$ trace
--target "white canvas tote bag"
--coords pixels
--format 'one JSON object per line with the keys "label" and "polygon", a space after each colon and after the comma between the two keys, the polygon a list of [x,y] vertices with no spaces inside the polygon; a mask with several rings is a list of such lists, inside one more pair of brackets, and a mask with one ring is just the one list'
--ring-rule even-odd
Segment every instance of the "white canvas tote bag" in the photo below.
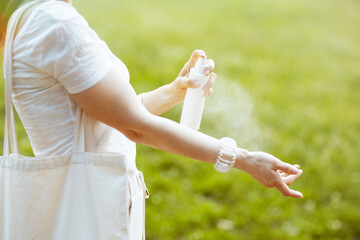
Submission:
{"label": "white canvas tote bag", "polygon": [[[92,152],[95,148],[94,140],[89,123],[92,119],[88,116],[78,107],[76,117],[74,141],[74,152],[68,155],[52,157],[26,157],[19,154],[18,150],[12,102],[12,42],[17,24],[25,10],[42,1],[32,1],[19,8],[13,15],[9,23],[7,32],[4,62],[5,78],[5,123],[3,156],[0,157],[0,240],[90,240],[125,239],[139,239],[144,238],[144,209],[138,208],[129,213],[129,203],[143,205],[144,196],[133,198],[132,193],[137,186],[142,186],[143,180],[139,172],[129,171],[128,162],[125,155],[114,153],[98,153]],[[136,179],[138,185],[131,186],[130,179]],[[136,193],[143,193],[143,189],[139,189]],[[132,173],[135,177],[129,177]]]}

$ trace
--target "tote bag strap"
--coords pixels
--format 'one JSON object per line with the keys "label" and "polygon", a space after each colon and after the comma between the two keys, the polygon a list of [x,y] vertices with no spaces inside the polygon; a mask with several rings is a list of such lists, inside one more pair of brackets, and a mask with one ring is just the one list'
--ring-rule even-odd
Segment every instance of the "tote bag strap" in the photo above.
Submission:
{"label": "tote bag strap", "polygon": [[88,115],[78,106],[77,107],[76,114],[75,127],[73,147],[73,152],[95,152],[96,150],[95,136],[94,129],[95,119]]}
{"label": "tote bag strap", "polygon": [[[41,3],[53,1],[56,0],[34,0],[25,4],[15,11],[8,22],[5,42],[4,55],[4,61],[3,65],[4,69],[5,85],[5,123],[4,134],[3,155],[8,156],[12,153],[19,154],[14,117],[14,113],[12,97],[12,88],[13,84],[12,77],[12,56],[13,42],[18,25],[22,17],[27,10]],[[91,117],[86,115],[80,107],[77,106],[73,150],[78,152],[95,151],[95,146],[94,135],[92,127],[92,122],[94,121]]]}
{"label": "tote bag strap", "polygon": [[[4,60],[3,67],[4,65],[5,86],[5,123],[4,136],[3,155],[7,157],[10,153],[10,147],[11,146],[12,153],[19,154],[18,147],[14,117],[14,112],[12,102],[12,55],[13,41],[18,24],[25,11],[30,8],[43,1],[38,0],[30,2],[22,6],[17,10],[13,14],[9,21],[7,26],[7,30],[5,42],[4,55]],[[9,137],[10,139],[10,146],[9,145]]]}

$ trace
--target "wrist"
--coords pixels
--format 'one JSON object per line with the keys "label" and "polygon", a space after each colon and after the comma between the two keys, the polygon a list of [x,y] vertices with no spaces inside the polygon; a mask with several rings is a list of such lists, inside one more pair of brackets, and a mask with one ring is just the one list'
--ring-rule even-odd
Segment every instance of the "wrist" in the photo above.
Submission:
{"label": "wrist", "polygon": [[245,171],[248,164],[250,160],[251,154],[251,152],[245,149],[239,148],[237,148],[236,151],[236,162],[234,166],[236,168]]}
{"label": "wrist", "polygon": [[167,92],[169,96],[170,101],[171,101],[174,106],[179,104],[183,102],[185,97],[186,89],[184,94],[182,91],[180,94],[178,86],[174,83],[176,82],[172,82],[171,84],[166,85],[166,86],[168,90]]}

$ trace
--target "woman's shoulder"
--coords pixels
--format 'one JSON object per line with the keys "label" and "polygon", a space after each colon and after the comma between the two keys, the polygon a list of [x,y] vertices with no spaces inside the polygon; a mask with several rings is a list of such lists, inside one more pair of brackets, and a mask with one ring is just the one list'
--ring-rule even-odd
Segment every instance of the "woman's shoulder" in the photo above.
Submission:
{"label": "woman's shoulder", "polygon": [[[71,5],[62,1],[48,1],[36,7],[30,15],[22,28],[16,38],[22,43],[39,45],[36,42],[40,43],[41,41],[48,40],[50,38],[65,37],[63,36],[71,37],[74,32],[84,31],[84,29],[89,30],[89,26],[87,22],[83,16]],[[19,41],[15,41],[16,43]]]}
{"label": "woman's shoulder", "polygon": [[37,7],[37,8],[34,12],[34,18],[38,19],[39,20],[52,22],[65,21],[84,20],[83,18],[75,8],[71,5],[62,1],[51,1],[43,4]]}

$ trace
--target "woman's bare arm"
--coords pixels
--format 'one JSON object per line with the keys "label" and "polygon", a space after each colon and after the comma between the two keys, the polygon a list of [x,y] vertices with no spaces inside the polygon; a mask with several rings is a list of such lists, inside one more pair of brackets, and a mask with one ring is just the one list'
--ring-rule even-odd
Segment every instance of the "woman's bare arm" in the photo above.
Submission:
{"label": "woman's bare arm", "polygon": [[[121,74],[118,69],[113,68],[101,81],[88,89],[80,93],[71,95],[74,100],[89,114],[95,118],[124,133],[128,138],[138,143],[144,144],[158,149],[177,154],[205,162],[214,163],[218,153],[219,147],[219,140],[178,124],[170,120],[156,116],[148,112],[142,103],[141,104],[133,88],[126,80],[121,78]],[[236,167],[243,170],[255,178],[261,183],[267,187],[277,187],[285,196],[298,197],[302,197],[301,193],[290,189],[288,185],[301,175],[301,170],[295,169],[292,165],[285,163],[270,155],[260,152],[250,152],[239,148],[238,150]],[[277,171],[277,169],[295,176],[293,180],[285,182]]]}
{"label": "woman's bare arm", "polygon": [[212,162],[216,159],[218,148],[218,140],[200,133],[164,118],[156,116],[148,112],[144,106],[140,103],[134,90],[130,84],[120,77],[121,75],[116,68],[113,68],[101,81],[92,87],[80,93],[71,95],[74,100],[89,114],[95,118],[117,129],[122,132],[130,139],[138,143],[148,145],[166,151],[207,162]]}

